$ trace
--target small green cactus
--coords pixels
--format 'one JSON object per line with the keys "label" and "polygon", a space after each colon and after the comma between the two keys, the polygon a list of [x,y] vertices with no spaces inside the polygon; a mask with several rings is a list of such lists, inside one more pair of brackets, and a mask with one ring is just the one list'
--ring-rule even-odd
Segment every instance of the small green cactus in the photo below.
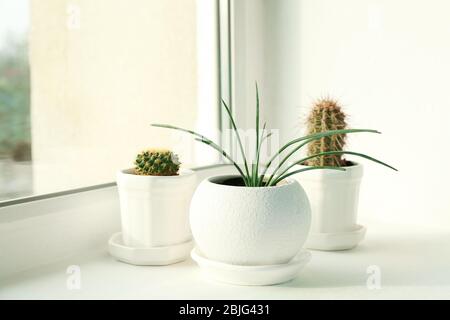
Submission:
{"label": "small green cactus", "polygon": [[[334,130],[338,130],[347,129],[346,115],[336,101],[328,98],[316,101],[307,120],[307,126],[308,134],[314,134]],[[319,153],[333,151],[343,151],[346,141],[346,134],[336,134],[338,135],[326,136],[312,142],[308,146],[308,156],[314,155]],[[317,157],[308,160],[306,164],[310,166],[329,166],[338,167],[347,165],[347,161],[343,159],[341,154],[336,155],[329,155]]]}
{"label": "small green cactus", "polygon": [[178,174],[180,163],[176,154],[169,150],[161,149],[148,149],[150,150],[145,150],[137,155],[135,162],[135,174],[140,175],[163,176],[173,176]]}

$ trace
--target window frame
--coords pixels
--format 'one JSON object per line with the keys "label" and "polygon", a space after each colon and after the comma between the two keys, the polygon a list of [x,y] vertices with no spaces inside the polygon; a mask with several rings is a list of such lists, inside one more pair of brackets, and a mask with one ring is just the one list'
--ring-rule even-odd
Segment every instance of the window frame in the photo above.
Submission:
{"label": "window frame", "polygon": [[[209,97],[209,101],[203,101],[203,105],[208,103],[217,109],[219,119],[217,128],[221,132],[227,128],[231,128],[231,124],[227,118],[223,116],[223,111],[220,102],[221,97],[230,103],[230,108],[235,112],[233,103],[232,50],[232,12],[233,0],[197,0],[197,6],[203,4],[207,6],[206,11],[200,12],[197,8],[197,14],[207,14],[212,15],[212,19],[207,19],[215,24],[214,32],[210,33],[208,41],[213,41],[216,46],[216,55],[212,58],[212,63],[216,65],[215,71],[210,68],[204,68],[199,70],[203,79],[203,83],[211,89],[210,83],[212,83],[212,89],[216,85],[213,95]],[[9,199],[0,201],[0,213],[9,212],[8,208],[14,206],[27,205],[28,209],[30,203],[46,200],[53,200],[56,202],[76,196],[82,193],[115,187],[117,182],[113,181],[111,182],[43,194],[39,194]],[[217,162],[210,165],[191,168],[195,171],[199,171],[219,167],[227,163],[222,157],[218,157]],[[219,142],[222,147],[231,149],[231,143],[232,139],[221,137]],[[198,50],[210,50],[211,46],[206,46],[198,45]],[[197,23],[199,29],[200,28],[199,21]],[[209,75],[204,73],[209,71]]]}

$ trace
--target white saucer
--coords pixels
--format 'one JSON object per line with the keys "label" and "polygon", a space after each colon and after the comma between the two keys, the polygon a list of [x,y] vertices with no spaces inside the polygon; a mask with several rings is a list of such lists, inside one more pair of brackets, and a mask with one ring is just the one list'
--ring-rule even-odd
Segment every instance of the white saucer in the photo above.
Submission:
{"label": "white saucer", "polygon": [[365,227],[358,224],[354,230],[349,232],[335,233],[310,233],[307,240],[305,245],[308,249],[317,250],[329,251],[346,250],[351,249],[357,246],[364,238],[366,231]]}
{"label": "white saucer", "polygon": [[206,276],[215,280],[222,282],[239,285],[274,285],[289,281],[296,277],[298,273],[309,261],[311,257],[311,253],[307,250],[303,250],[289,262],[285,264],[258,266],[251,266],[233,265],[210,260],[201,255],[197,248],[194,248],[191,253],[192,260],[196,261]]}
{"label": "white saucer", "polygon": [[120,261],[135,265],[167,265],[179,262],[185,260],[189,257],[189,253],[193,247],[193,241],[190,241],[179,244],[169,246],[153,247],[131,247],[124,245],[122,237],[122,233],[119,232],[111,236],[108,243],[109,245],[109,253],[114,257]]}

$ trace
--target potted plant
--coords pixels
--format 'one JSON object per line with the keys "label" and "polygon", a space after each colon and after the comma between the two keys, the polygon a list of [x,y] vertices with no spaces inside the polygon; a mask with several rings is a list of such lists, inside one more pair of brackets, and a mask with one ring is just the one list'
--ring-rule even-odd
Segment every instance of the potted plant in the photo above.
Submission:
{"label": "potted plant", "polygon": [[190,201],[196,185],[196,178],[193,171],[186,169],[180,169],[180,163],[176,154],[168,150],[150,149],[142,152],[137,155],[134,168],[119,171],[117,175],[117,183],[119,194],[121,217],[122,233],[113,238],[115,254],[119,259],[136,264],[167,264],[186,259],[189,255],[191,247],[191,235],[188,218]]}
{"label": "potted plant", "polygon": [[[270,137],[270,133],[266,133],[265,123],[260,131],[260,117],[258,88],[256,86],[256,153],[250,164],[245,154],[241,138],[230,109],[223,100],[223,106],[228,115],[244,162],[239,164],[224,150],[216,143],[196,132],[166,124],[153,124],[153,126],[178,130],[193,135],[195,139],[213,148],[222,154],[237,170],[238,175],[212,177],[201,182],[192,199],[190,211],[190,223],[198,254],[227,270],[233,266],[286,266],[301,250],[307,237],[310,226],[310,205],[305,192],[298,182],[290,178],[293,174],[312,170],[325,169],[345,171],[345,168],[328,166],[318,166],[289,171],[284,169],[287,162],[301,147],[323,138],[339,134],[361,132],[378,133],[374,130],[364,129],[354,129],[332,130],[298,138],[286,144],[264,165],[260,164],[261,144]],[[221,279],[232,279],[229,273]],[[275,281],[289,280],[289,276]],[[259,267],[256,272],[263,272]],[[314,156],[320,157],[320,153]]]}
{"label": "potted plant", "polygon": [[[360,182],[363,175],[363,167],[361,163],[347,160],[342,156],[346,154],[367,157],[357,153],[343,150],[346,143],[346,133],[342,133],[315,140],[308,144],[307,157],[296,163],[296,168],[303,170],[310,168],[327,166],[337,168],[344,168],[345,171],[330,170],[312,171],[296,176],[308,194],[312,209],[312,222],[311,231],[306,244],[307,248],[321,250],[342,250],[354,248],[364,237],[366,228],[357,224],[357,214]],[[307,134],[312,135],[329,131],[347,129],[346,115],[335,100],[327,98],[318,100],[314,105],[307,119]]]}

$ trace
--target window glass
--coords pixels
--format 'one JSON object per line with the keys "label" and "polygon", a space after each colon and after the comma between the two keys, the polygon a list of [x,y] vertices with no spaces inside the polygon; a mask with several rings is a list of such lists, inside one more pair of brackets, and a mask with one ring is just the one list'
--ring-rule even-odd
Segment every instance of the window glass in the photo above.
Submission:
{"label": "window glass", "polygon": [[131,167],[136,154],[144,148],[157,147],[168,147],[180,154],[181,161],[187,166],[203,164],[201,157],[195,154],[195,146],[188,137],[178,135],[168,130],[149,127],[151,123],[168,123],[202,131],[202,123],[211,119],[200,120],[197,103],[196,0],[137,0],[131,1],[81,0],[76,1],[52,0],[0,0],[0,42],[1,46],[0,65],[0,141],[1,145],[0,184],[0,198],[8,199],[26,194],[42,194],[105,183],[114,181],[116,170]]}
{"label": "window glass", "polygon": [[32,194],[31,147],[30,110],[30,71],[28,61],[28,41],[27,37],[29,25],[29,5],[27,1],[21,0],[10,1],[6,0],[0,0],[0,200]]}

